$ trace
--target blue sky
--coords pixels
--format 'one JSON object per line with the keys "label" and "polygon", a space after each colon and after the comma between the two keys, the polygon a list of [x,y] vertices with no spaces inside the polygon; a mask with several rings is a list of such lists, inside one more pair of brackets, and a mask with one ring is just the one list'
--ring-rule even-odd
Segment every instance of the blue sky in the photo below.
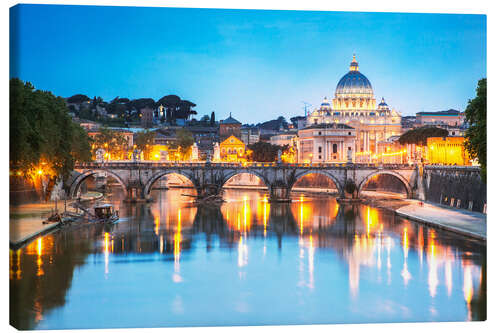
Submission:
{"label": "blue sky", "polygon": [[355,52],[360,70],[371,81],[377,101],[384,97],[389,105],[405,115],[411,115],[419,111],[434,111],[452,108],[463,110],[469,98],[474,98],[477,81],[486,76],[486,16],[480,15],[277,11],[161,8],[42,5],[22,5],[11,8],[11,76],[32,82],[38,89],[47,90],[64,97],[80,93],[110,100],[117,96],[132,98],[150,97],[156,99],[169,94],[176,94],[195,103],[199,116],[215,111],[217,119],[226,118],[231,111],[233,116],[244,123],[254,123],[276,118],[281,115],[287,118],[304,113],[302,100],[318,106],[324,97],[332,98],[338,81],[347,72],[352,56]]}

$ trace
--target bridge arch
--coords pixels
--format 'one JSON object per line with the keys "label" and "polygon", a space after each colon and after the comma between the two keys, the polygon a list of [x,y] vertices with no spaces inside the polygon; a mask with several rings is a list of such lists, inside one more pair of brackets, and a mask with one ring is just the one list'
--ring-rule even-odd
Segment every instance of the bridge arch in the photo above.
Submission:
{"label": "bridge arch", "polygon": [[254,175],[260,179],[265,185],[268,189],[270,192],[271,186],[271,185],[269,181],[265,176],[258,172],[254,170],[250,169],[240,169],[236,170],[231,170],[231,171],[224,174],[222,181],[221,188],[228,182],[231,178],[240,174],[249,174]]}
{"label": "bridge arch", "polygon": [[343,188],[342,184],[336,176],[329,172],[325,170],[316,170],[312,169],[314,170],[309,170],[299,171],[296,173],[295,178],[292,184],[290,184],[290,189],[292,189],[295,184],[303,177],[312,174],[319,174],[323,175],[327,177],[333,181],[339,194],[343,193]]}
{"label": "bridge arch", "polygon": [[93,175],[100,173],[105,173],[109,176],[113,177],[120,185],[125,193],[127,193],[127,187],[125,183],[121,177],[115,173],[109,170],[105,169],[100,169],[98,170],[87,170],[81,173],[74,178],[70,186],[69,194],[70,198],[74,198],[77,194],[80,187],[84,180]]}
{"label": "bridge arch", "polygon": [[375,176],[380,175],[390,175],[394,177],[400,181],[403,184],[406,191],[407,198],[411,198],[412,194],[412,192],[411,187],[409,182],[405,177],[398,173],[394,171],[386,170],[378,170],[369,174],[361,181],[357,187],[358,189],[358,193],[362,193],[361,192],[368,181]]}
{"label": "bridge arch", "polygon": [[194,188],[197,190],[197,184],[196,182],[190,174],[181,170],[166,170],[155,173],[148,180],[144,186],[144,195],[146,198],[149,197],[152,188],[155,182],[159,180],[162,177],[167,175],[172,174],[180,175],[186,178],[192,183]]}

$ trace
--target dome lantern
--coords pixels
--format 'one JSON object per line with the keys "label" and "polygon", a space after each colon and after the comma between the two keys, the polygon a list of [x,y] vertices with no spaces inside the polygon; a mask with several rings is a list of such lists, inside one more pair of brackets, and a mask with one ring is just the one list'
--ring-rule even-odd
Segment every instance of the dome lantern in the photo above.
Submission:
{"label": "dome lantern", "polygon": [[356,61],[355,54],[353,54],[353,58],[351,63],[350,64],[350,71],[358,71],[359,65],[358,67],[358,62]]}

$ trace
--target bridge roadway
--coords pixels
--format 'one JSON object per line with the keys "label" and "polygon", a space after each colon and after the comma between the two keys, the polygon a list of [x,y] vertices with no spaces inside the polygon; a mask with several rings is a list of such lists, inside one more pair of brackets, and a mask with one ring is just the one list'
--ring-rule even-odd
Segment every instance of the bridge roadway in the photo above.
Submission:
{"label": "bridge roadway", "polygon": [[85,179],[96,174],[104,173],[116,180],[127,194],[127,201],[150,201],[150,193],[154,183],[162,177],[169,174],[176,174],[184,176],[191,181],[197,192],[198,196],[203,197],[210,195],[220,194],[225,183],[233,176],[244,173],[252,174],[260,178],[268,189],[270,201],[290,201],[290,190],[298,180],[307,174],[321,174],[330,178],[336,185],[340,198],[357,199],[370,178],[383,174],[389,175],[399,180],[405,186],[407,198],[414,198],[423,199],[421,173],[418,166],[413,166],[401,164],[354,164],[350,163],[340,164],[319,163],[309,164],[265,163],[204,163],[137,161],[108,161],[75,164],[75,171],[72,176],[67,182],[68,196],[72,198],[77,197],[82,183]]}

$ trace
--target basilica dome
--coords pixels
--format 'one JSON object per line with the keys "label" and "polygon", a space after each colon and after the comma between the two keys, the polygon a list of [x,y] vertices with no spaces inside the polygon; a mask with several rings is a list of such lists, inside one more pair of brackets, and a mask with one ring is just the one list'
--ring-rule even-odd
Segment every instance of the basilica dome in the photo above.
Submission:
{"label": "basilica dome", "polygon": [[358,63],[353,55],[353,59],[350,65],[350,71],[341,78],[337,85],[335,94],[336,98],[357,98],[361,97],[366,98],[373,98],[373,90],[370,81],[363,74],[359,72],[358,67]]}

